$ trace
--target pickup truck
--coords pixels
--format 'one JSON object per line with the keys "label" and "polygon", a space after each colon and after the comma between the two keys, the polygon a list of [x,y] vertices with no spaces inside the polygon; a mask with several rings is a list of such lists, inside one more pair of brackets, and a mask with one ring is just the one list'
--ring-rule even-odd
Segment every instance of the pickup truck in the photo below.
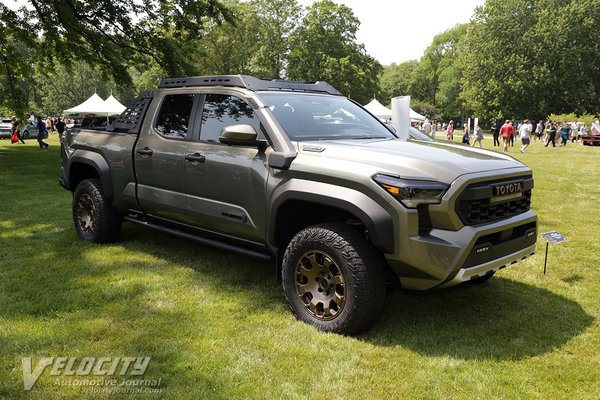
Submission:
{"label": "pickup truck", "polygon": [[72,214],[76,232],[82,240],[98,243],[116,242],[124,220],[230,251],[274,261],[287,303],[295,317],[329,333],[356,334],[367,330],[381,315],[388,281],[392,278],[405,289],[425,290],[446,287],[465,282],[482,283],[499,270],[534,254],[537,232],[537,216],[530,208],[533,181],[531,169],[507,155],[444,142],[405,140],[359,105],[325,82],[305,83],[232,75],[164,79],[157,90],[143,93],[106,131],[69,129],[62,138],[60,184],[73,193]]}

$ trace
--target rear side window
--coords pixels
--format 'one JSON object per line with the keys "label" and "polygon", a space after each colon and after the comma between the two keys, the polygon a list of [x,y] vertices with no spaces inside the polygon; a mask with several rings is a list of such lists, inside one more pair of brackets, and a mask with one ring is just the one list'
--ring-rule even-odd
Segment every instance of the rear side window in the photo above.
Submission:
{"label": "rear side window", "polygon": [[248,124],[254,127],[256,132],[260,134],[260,122],[254,113],[250,105],[240,98],[235,96],[219,94],[207,94],[206,97],[202,114],[202,124],[200,134],[200,141],[217,142],[223,127],[240,124]]}
{"label": "rear side window", "polygon": [[194,94],[175,94],[168,95],[164,98],[156,121],[155,128],[160,134],[166,137],[180,139],[184,139],[188,136],[190,119],[194,98]]}

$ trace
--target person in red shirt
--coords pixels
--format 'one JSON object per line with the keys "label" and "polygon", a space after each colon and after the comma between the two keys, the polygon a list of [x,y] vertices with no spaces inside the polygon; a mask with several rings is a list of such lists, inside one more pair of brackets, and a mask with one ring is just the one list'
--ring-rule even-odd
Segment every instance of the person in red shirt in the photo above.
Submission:
{"label": "person in red shirt", "polygon": [[508,152],[508,145],[510,141],[511,136],[515,134],[515,130],[512,124],[511,120],[506,120],[505,122],[500,129],[500,135],[502,136],[503,140],[503,150],[504,152]]}

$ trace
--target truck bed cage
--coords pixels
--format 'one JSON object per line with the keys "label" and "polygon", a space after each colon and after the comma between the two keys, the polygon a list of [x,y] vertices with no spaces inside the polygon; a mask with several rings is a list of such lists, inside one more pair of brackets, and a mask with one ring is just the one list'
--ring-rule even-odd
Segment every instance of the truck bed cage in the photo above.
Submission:
{"label": "truck bed cage", "polygon": [[252,76],[244,75],[220,75],[218,76],[200,76],[192,77],[170,78],[161,80],[158,88],[176,88],[187,87],[210,86],[240,87],[255,91],[265,91],[269,90],[313,92],[325,93],[333,95],[341,95],[341,93],[328,83],[323,81],[319,81],[312,83],[283,80],[274,80],[260,79]]}
{"label": "truck bed cage", "polygon": [[130,103],[126,109],[107,129],[108,132],[112,132],[133,133],[138,134],[140,130],[143,120],[149,105],[153,97],[154,93],[153,91],[142,91],[136,100]]}

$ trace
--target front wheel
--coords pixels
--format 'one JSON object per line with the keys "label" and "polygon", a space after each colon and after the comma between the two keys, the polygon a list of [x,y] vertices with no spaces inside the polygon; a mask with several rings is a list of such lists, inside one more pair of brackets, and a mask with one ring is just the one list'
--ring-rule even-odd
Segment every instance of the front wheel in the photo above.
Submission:
{"label": "front wheel", "polygon": [[285,297],[292,312],[298,319],[313,325],[322,331],[346,334],[358,334],[368,329],[378,318],[382,310],[385,297],[385,282],[382,269],[382,258],[356,229],[343,224],[324,224],[309,227],[299,232],[288,245],[283,258],[282,280]]}
{"label": "front wheel", "polygon": [[29,131],[27,130],[26,129],[23,133],[23,138],[25,139],[29,139]]}
{"label": "front wheel", "polygon": [[84,240],[95,243],[108,243],[116,241],[119,237],[122,220],[122,216],[110,203],[105,197],[99,179],[87,179],[79,183],[74,193],[72,207],[72,215],[76,231],[79,237]]}

